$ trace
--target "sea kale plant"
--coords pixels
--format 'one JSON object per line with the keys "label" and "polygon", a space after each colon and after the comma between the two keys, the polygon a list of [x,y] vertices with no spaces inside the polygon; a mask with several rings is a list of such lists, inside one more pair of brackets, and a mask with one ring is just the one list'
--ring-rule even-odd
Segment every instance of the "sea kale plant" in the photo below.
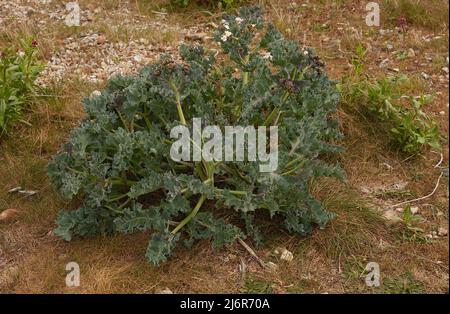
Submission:
{"label": "sea kale plant", "polygon": [[[263,237],[257,222],[270,220],[283,225],[288,231],[302,235],[310,233],[314,224],[322,228],[333,216],[309,193],[309,181],[318,176],[343,176],[339,166],[328,164],[318,158],[340,150],[332,142],[340,136],[336,122],[329,115],[335,111],[339,96],[334,82],[330,81],[324,72],[322,64],[312,50],[299,47],[298,43],[288,40],[271,24],[265,24],[260,7],[240,8],[239,16],[225,15],[214,36],[223,53],[205,50],[202,46],[181,47],[182,62],[177,63],[168,56],[163,56],[160,61],[144,68],[135,76],[119,76],[112,79],[101,93],[84,100],[87,116],[73,132],[61,151],[49,165],[49,175],[54,185],[64,197],[81,201],[81,207],[72,211],[61,211],[57,219],[56,235],[70,241],[74,235],[85,236],[115,232],[129,233],[147,231],[153,232],[145,255],[154,265],[166,261],[178,241],[190,246],[197,239],[211,239],[214,247],[249,237],[258,245]],[[276,172],[265,173],[259,171],[260,161],[223,161],[176,162],[170,158],[170,148],[174,140],[170,136],[171,127],[183,124],[189,126],[195,117],[200,117],[205,125],[232,126],[278,126],[279,140],[279,162]]]}

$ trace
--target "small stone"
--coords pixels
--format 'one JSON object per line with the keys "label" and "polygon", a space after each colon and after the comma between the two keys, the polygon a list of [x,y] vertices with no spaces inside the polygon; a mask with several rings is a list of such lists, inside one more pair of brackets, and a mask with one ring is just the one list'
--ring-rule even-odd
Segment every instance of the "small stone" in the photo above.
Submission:
{"label": "small stone", "polygon": [[391,171],[393,170],[393,167],[387,163],[385,162],[384,162],[379,165],[384,166],[382,167],[386,168],[386,170]]}
{"label": "small stone", "polygon": [[103,35],[99,35],[97,38],[97,44],[99,45],[103,45],[106,41],[106,37]]}
{"label": "small stone", "polygon": [[449,68],[447,67],[443,67],[442,70],[444,72],[447,74],[449,74]]}
{"label": "small stone", "polygon": [[417,207],[411,207],[410,210],[413,215],[417,214],[419,212],[419,208]]}
{"label": "small stone", "polygon": [[101,92],[97,90],[94,90],[91,94],[90,96],[93,97],[97,97],[101,96]]}
{"label": "small stone", "polygon": [[445,115],[445,111],[440,111],[439,114],[443,116]]}
{"label": "small stone", "polygon": [[380,68],[386,68],[389,62],[389,59],[385,59],[381,61],[379,65]]}
{"label": "small stone", "polygon": [[402,181],[395,183],[392,185],[392,189],[397,190],[402,190],[406,188],[408,186],[409,182],[405,181]]}
{"label": "small stone", "polygon": [[392,50],[394,48],[392,44],[387,44],[386,47],[387,50]]}
{"label": "small stone", "polygon": [[273,253],[276,255],[280,255],[283,250],[283,248],[278,247],[274,249]]}
{"label": "small stone", "polygon": [[412,58],[416,56],[414,49],[410,48],[408,51],[407,57],[408,56],[410,58]]}
{"label": "small stone", "polygon": [[293,253],[286,249],[284,249],[281,254],[280,259],[285,261],[290,262],[292,261],[294,256],[293,257]]}
{"label": "small stone", "polygon": [[389,222],[387,223],[396,223],[402,220],[401,219],[395,210],[388,210],[383,213],[383,217]]}
{"label": "small stone", "polygon": [[427,80],[430,78],[430,75],[424,72],[421,72],[422,79],[423,77],[426,81]]}
{"label": "small stone", "polygon": [[162,289],[157,289],[155,292],[155,294],[173,294],[173,290],[172,292],[169,288],[166,288]]}
{"label": "small stone", "polygon": [[442,237],[447,236],[448,234],[448,230],[442,227],[441,226],[438,230],[438,235]]}
{"label": "small stone", "polygon": [[138,54],[134,56],[133,59],[133,60],[137,62],[141,62],[142,60],[142,56]]}
{"label": "small stone", "polygon": [[12,209],[7,209],[0,213],[0,222],[3,221],[8,221],[15,217],[17,215],[18,211],[19,210],[15,209],[10,208]]}

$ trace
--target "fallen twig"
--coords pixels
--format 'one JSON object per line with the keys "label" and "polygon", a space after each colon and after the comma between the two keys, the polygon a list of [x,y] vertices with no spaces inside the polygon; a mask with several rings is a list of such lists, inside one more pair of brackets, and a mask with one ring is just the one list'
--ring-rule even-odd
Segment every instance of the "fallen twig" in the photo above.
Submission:
{"label": "fallen twig", "polygon": [[245,248],[256,261],[264,268],[266,267],[266,263],[261,259],[259,258],[252,248],[248,245],[240,238],[238,238],[238,242]]}
{"label": "fallen twig", "polygon": [[439,186],[440,180],[442,178],[443,174],[443,172],[441,172],[440,176],[439,176],[435,186],[432,192],[429,194],[425,196],[411,200],[402,202],[397,204],[392,205],[389,207],[395,207],[406,204],[419,201],[427,198],[430,197],[435,193]]}
{"label": "fallen twig", "polygon": [[438,163],[434,166],[434,168],[438,168],[443,161],[443,155],[441,152],[440,157],[440,159]]}
{"label": "fallen twig", "polygon": [[239,265],[239,269],[241,273],[241,280],[244,281],[245,279],[246,269],[246,265],[243,258],[241,257],[240,256],[240,261],[241,263]]}

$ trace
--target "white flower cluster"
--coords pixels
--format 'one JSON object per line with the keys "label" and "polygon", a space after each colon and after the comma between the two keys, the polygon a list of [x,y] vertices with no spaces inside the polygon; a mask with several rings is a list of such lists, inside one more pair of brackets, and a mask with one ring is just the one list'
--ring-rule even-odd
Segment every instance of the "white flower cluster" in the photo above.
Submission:
{"label": "white flower cluster", "polygon": [[221,23],[224,28],[228,30],[230,29],[230,27],[227,21],[223,19],[222,19]]}
{"label": "white flower cluster", "polygon": [[230,27],[227,21],[223,19],[222,22],[221,20],[222,25],[226,30],[221,37],[221,40],[224,42],[226,42],[231,35],[232,37],[232,33],[229,31]]}
{"label": "white flower cluster", "polygon": [[[225,30],[226,30],[222,36],[221,35],[221,39],[224,43],[225,42],[229,39],[228,38],[232,36],[232,33],[229,31],[230,27],[229,23],[226,20],[222,19],[221,23]],[[236,17],[235,20],[238,25],[241,25],[244,20],[245,19],[239,18],[241,17]]]}
{"label": "white flower cluster", "polygon": [[229,31],[225,31],[223,35],[221,36],[221,40],[224,42],[226,42],[231,35],[232,37],[232,33]]}
{"label": "white flower cluster", "polygon": [[263,59],[272,61],[273,57],[270,52],[265,52],[261,53]]}

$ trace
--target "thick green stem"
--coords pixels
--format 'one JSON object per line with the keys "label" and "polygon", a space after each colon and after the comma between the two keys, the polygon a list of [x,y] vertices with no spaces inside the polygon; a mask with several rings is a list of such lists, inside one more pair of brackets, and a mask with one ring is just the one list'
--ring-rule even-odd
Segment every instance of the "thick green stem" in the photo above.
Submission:
{"label": "thick green stem", "polygon": [[232,194],[237,195],[247,195],[247,191],[230,190],[226,190],[217,188],[214,190],[218,192],[223,192],[227,191]]}
{"label": "thick green stem", "polygon": [[297,162],[303,159],[305,157],[302,155],[298,156],[300,157],[295,158],[286,164],[285,169],[289,168],[291,166]]}
{"label": "thick green stem", "polygon": [[115,202],[120,200],[128,196],[128,194],[122,194],[122,195],[115,197],[109,200],[109,202]]}
{"label": "thick green stem", "polygon": [[273,121],[275,120],[278,115],[279,111],[279,108],[277,107],[275,107],[271,113],[269,115],[264,123],[264,126],[269,126],[272,122]]}
{"label": "thick green stem", "polygon": [[172,80],[170,80],[169,83],[170,86],[175,95],[177,108],[179,117],[182,124],[185,125],[186,125],[186,119],[185,119],[181,104],[181,98],[178,89]]}
{"label": "thick green stem", "polygon": [[197,214],[205,200],[206,200],[206,196],[204,195],[202,195],[194,208],[190,214],[184,219],[178,225],[175,229],[173,229],[171,233],[174,235],[182,228]]}
{"label": "thick green stem", "polygon": [[[249,74],[251,73],[247,72],[243,72],[243,84],[244,86],[248,84],[249,80]],[[247,55],[244,60],[245,65],[247,65],[249,61],[249,55]]]}
{"label": "thick green stem", "polygon": [[130,127],[123,116],[120,111],[116,109],[116,112],[120,119],[125,129],[129,132],[130,132]]}

